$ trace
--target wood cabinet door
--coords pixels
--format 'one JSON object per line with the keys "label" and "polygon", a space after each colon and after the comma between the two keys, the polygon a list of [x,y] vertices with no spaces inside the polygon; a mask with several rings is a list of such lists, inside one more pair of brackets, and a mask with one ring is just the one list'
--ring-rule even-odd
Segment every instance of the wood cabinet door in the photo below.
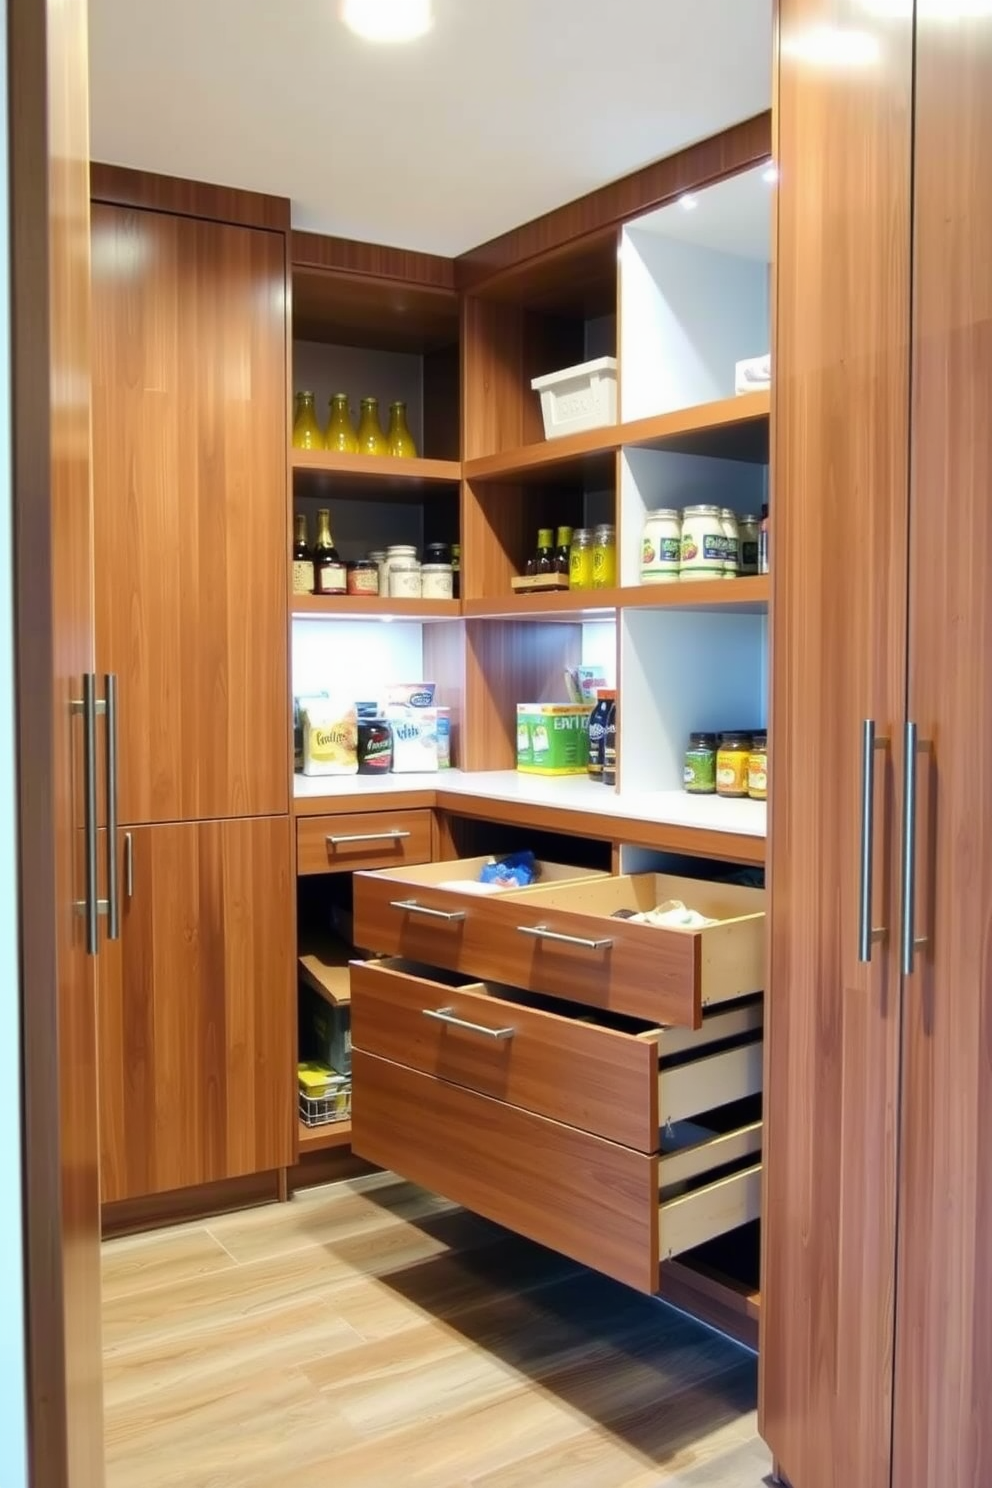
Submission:
{"label": "wood cabinet door", "polygon": [[915,934],[925,940],[905,981],[899,1263],[893,1484],[900,1488],[992,1484],[992,781],[986,761],[992,730],[992,425],[992,17],[978,5],[951,22],[932,7],[921,7],[917,23],[914,287],[914,343],[910,593],[909,716],[919,730]]}
{"label": "wood cabinet door", "polygon": [[106,1203],[290,1165],[294,1152],[295,989],[293,980],[290,827],[288,818],[249,819],[143,827],[121,835],[122,933],[119,941],[104,946],[99,969],[102,1195]]}
{"label": "wood cabinet door", "polygon": [[[897,793],[905,699],[909,359],[912,22],[897,6],[884,16],[849,0],[779,0],[777,240],[771,515],[772,649],[769,947],[766,1042],[762,1290],[760,1337],[760,1429],[793,1488],[890,1488],[900,983],[893,945],[897,920]],[[866,965],[858,961],[863,723],[868,718],[888,745],[875,750],[873,924],[887,929]],[[830,49],[861,47],[867,60],[846,63]]]}
{"label": "wood cabinet door", "polygon": [[278,233],[96,203],[93,209],[93,411],[97,666],[118,675],[120,696],[120,820],[133,823],[276,814],[288,811],[289,750],[287,665],[286,352],[285,237]]}

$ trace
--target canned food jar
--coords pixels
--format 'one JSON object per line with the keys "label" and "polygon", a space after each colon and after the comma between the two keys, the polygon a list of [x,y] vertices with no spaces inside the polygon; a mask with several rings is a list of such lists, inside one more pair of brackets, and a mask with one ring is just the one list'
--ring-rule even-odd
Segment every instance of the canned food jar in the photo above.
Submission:
{"label": "canned food jar", "polygon": [[584,590],[593,588],[593,529],[579,528],[573,532],[569,553],[569,588]]}
{"label": "canned food jar", "polygon": [[394,558],[389,561],[389,598],[420,598],[422,591],[421,566],[415,558],[405,558],[398,560]]}
{"label": "canned food jar", "polygon": [[759,542],[760,520],[756,515],[748,514],[740,517],[738,521],[740,548],[740,560],[739,571],[742,576],[756,575],[759,570]]}
{"label": "canned food jar", "polygon": [[680,574],[682,524],[680,514],[677,509],[661,508],[647,513],[642,540],[640,579],[641,584],[654,584],[678,581]]}
{"label": "canned food jar", "polygon": [[737,578],[739,569],[739,529],[737,515],[730,509],[722,509],[720,514],[724,540],[724,560],[723,577],[728,578]]}
{"label": "canned food jar", "polygon": [[424,599],[451,599],[453,595],[453,572],[450,562],[424,564],[421,569],[421,594]]}
{"label": "canned food jar", "polygon": [[613,588],[616,583],[616,551],[615,528],[612,524],[601,524],[595,528],[593,544],[593,569],[592,588]]}
{"label": "canned food jar", "polygon": [[717,788],[716,781],[717,742],[715,733],[695,732],[690,735],[688,747],[685,753],[683,779],[686,793],[705,795],[714,794]]}
{"label": "canned food jar", "polygon": [[394,563],[398,566],[410,561],[417,562],[417,551],[414,545],[390,545],[385,552],[383,565],[384,573],[380,571],[380,594],[387,595],[392,593],[389,580],[389,576]]}
{"label": "canned food jar", "polygon": [[755,800],[766,800],[768,780],[767,735],[762,733],[753,737],[748,766],[748,796]]}
{"label": "canned food jar", "polygon": [[723,577],[725,561],[725,537],[719,508],[713,505],[698,505],[685,508],[683,512],[680,575],[682,580],[702,580]]}
{"label": "canned food jar", "polygon": [[347,591],[349,595],[376,596],[379,592],[379,571],[376,562],[370,559],[361,559],[349,563],[347,574]]}
{"label": "canned food jar", "polygon": [[730,798],[746,798],[748,794],[748,771],[752,740],[750,735],[742,732],[728,732],[720,735],[716,764],[716,791],[719,796]]}

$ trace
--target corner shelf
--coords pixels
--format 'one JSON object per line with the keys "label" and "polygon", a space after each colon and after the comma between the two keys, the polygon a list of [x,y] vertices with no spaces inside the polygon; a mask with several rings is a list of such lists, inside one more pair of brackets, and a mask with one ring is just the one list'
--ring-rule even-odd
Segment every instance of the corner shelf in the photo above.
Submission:
{"label": "corner shelf", "polygon": [[374,487],[391,491],[423,491],[432,487],[457,485],[461,481],[462,467],[460,461],[337,453],[329,451],[290,449],[290,461],[294,477],[312,478],[323,485],[346,487],[353,494],[361,494],[363,487],[369,489]]}
{"label": "corner shelf", "polygon": [[298,1151],[300,1156],[351,1145],[352,1125],[350,1118],[321,1126],[309,1127],[298,1119]]}
{"label": "corner shelf", "polygon": [[462,607],[466,618],[510,618],[570,621],[606,619],[619,610],[628,608],[740,613],[761,613],[767,610],[770,587],[769,575],[760,575],[727,580],[719,579],[657,585],[629,586],[598,590],[570,590],[566,592],[529,595],[509,595],[494,599],[465,600]]}
{"label": "corner shelf", "polygon": [[501,453],[464,461],[463,467],[466,480],[494,482],[520,482],[526,484],[556,483],[593,476],[598,466],[606,466],[619,447],[618,426],[611,425],[533,444],[521,446]]}
{"label": "corner shelf", "polygon": [[377,596],[291,595],[288,602],[291,618],[362,619],[432,621],[459,619],[463,610],[458,600],[446,600],[387,598]]}

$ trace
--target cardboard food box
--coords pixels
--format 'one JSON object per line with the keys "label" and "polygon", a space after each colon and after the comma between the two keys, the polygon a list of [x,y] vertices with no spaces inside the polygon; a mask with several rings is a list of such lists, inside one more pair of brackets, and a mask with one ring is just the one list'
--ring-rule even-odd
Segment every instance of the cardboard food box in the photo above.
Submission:
{"label": "cardboard food box", "polygon": [[521,704],[517,704],[517,768],[520,772],[544,775],[580,775],[586,772],[588,760],[589,724],[590,710],[585,705],[563,704]]}

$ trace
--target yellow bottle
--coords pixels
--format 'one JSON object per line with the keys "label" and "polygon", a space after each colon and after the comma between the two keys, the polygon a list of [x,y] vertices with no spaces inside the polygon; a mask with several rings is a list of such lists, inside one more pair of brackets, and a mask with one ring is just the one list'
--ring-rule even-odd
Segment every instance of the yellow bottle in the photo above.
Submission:
{"label": "yellow bottle", "polygon": [[325,436],[326,449],[343,453],[356,453],[358,449],[358,441],[355,429],[351,418],[348,395],[344,393],[335,393],[329,401],[329,419]]}
{"label": "yellow bottle", "polygon": [[380,425],[377,399],[372,396],[361,399],[361,416],[357,435],[358,451],[363,454],[384,456],[389,454],[389,447]]}
{"label": "yellow bottle", "polygon": [[294,448],[321,450],[325,448],[324,437],[316,416],[313,392],[305,391],[296,393],[294,405],[294,418],[292,444]]}
{"label": "yellow bottle", "polygon": [[400,400],[390,405],[390,418],[387,438],[390,455],[396,457],[417,458],[417,448],[408,428],[406,417],[406,404]]}

